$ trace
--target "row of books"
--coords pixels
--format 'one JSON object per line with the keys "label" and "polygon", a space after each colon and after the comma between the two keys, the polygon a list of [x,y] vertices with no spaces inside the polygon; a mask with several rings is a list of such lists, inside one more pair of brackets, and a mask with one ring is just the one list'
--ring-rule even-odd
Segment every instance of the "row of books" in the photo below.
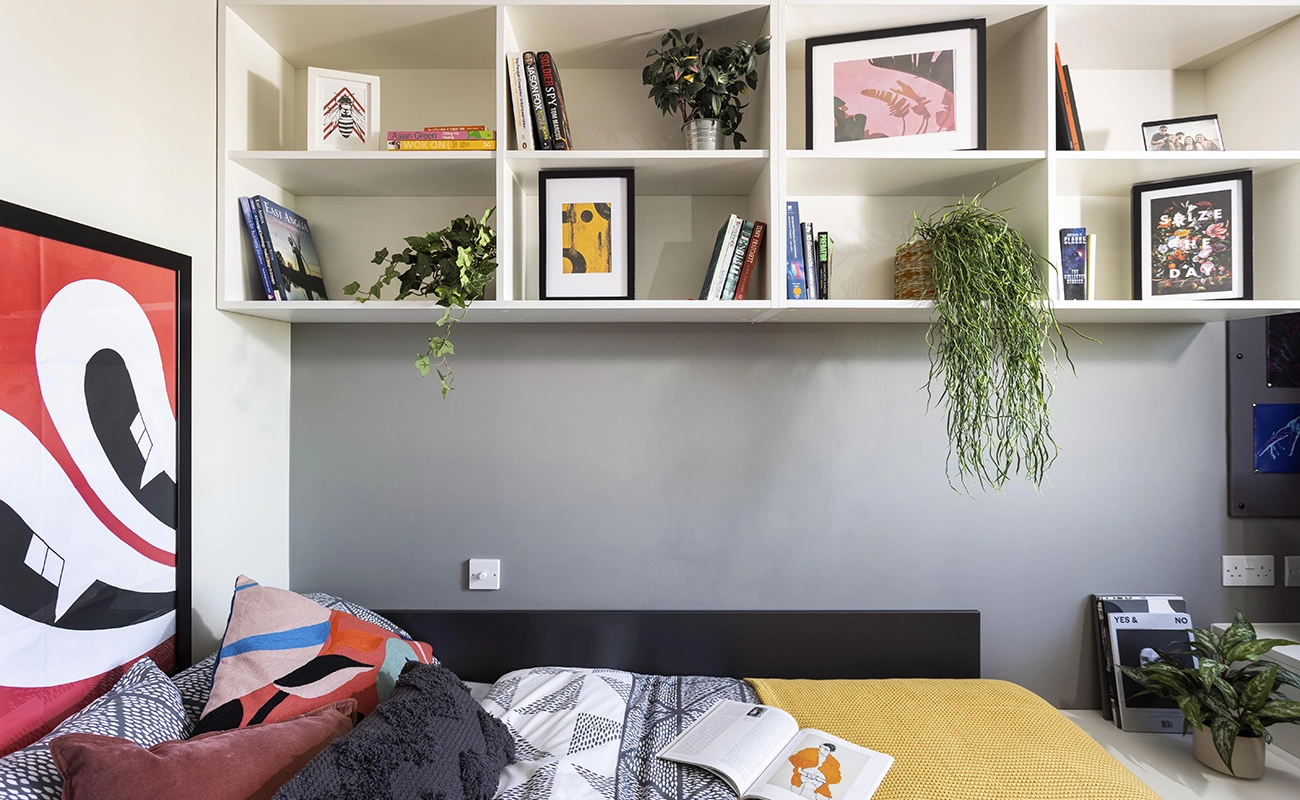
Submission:
{"label": "row of books", "polygon": [[1122,674],[1121,666],[1137,667],[1158,659],[1160,653],[1165,653],[1189,666],[1194,666],[1193,656],[1178,652],[1187,650],[1192,622],[1183,597],[1175,595],[1093,595],[1094,619],[1096,625],[1098,662],[1103,716],[1125,731],[1181,733],[1183,729],[1183,714],[1173,702],[1143,692],[1140,686]]}
{"label": "row of books", "polygon": [[426,127],[420,131],[389,131],[387,135],[387,150],[392,151],[483,151],[496,149],[496,140],[495,131],[487,129],[483,124],[473,126],[444,126]]}
{"label": "row of books", "polygon": [[764,242],[767,225],[763,222],[745,220],[732,213],[719,231],[699,296],[700,300],[744,300]]}
{"label": "row of books", "polygon": [[563,92],[558,69],[551,54],[546,51],[535,52],[529,51],[521,53],[506,53],[507,71],[512,102],[511,113],[517,135],[519,150],[573,150]]}
{"label": "row of books", "polygon": [[1056,294],[1056,299],[1069,300],[1093,300],[1095,295],[1095,263],[1097,234],[1087,234],[1086,228],[1064,228],[1059,230],[1061,257],[1060,287]]}
{"label": "row of books", "polygon": [[816,232],[812,223],[801,221],[798,201],[788,201],[787,206],[787,300],[830,299],[829,285],[833,259],[834,241],[827,232]]}
{"label": "row of books", "polygon": [[1057,119],[1056,134],[1058,151],[1085,151],[1083,135],[1078,115],[1078,109],[1068,65],[1063,65],[1058,46],[1055,51],[1056,73],[1056,101]]}
{"label": "row of books", "polygon": [[260,196],[238,198],[267,300],[328,300],[320,264],[307,220],[296,213]]}

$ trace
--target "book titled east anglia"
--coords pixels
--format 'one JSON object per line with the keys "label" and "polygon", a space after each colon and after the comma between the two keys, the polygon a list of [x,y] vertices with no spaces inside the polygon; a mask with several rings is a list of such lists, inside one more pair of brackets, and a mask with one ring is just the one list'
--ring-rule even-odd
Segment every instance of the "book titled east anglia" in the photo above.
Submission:
{"label": "book titled east anglia", "polygon": [[891,756],[861,747],[816,729],[801,729],[791,714],[773,707],[721,699],[656,755],[662,759],[701,767],[719,775],[742,800],[867,800],[872,797],[895,760]]}

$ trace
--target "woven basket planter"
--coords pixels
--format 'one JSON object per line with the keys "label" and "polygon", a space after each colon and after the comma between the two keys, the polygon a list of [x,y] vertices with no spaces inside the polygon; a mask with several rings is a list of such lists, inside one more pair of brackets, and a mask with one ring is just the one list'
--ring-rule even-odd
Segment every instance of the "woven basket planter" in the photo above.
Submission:
{"label": "woven basket planter", "polygon": [[898,248],[895,254],[895,299],[906,300],[918,300],[935,299],[935,288],[932,273],[934,259],[932,247],[928,241],[921,240]]}

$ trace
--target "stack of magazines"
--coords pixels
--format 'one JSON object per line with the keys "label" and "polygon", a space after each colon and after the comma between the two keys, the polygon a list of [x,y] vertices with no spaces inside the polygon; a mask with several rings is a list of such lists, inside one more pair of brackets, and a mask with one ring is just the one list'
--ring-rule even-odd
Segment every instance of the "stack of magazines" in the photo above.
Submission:
{"label": "stack of magazines", "polygon": [[1120,666],[1137,667],[1158,659],[1162,652],[1189,666],[1196,666],[1194,657],[1185,653],[1192,638],[1190,631],[1192,623],[1183,597],[1175,595],[1093,595],[1098,638],[1098,657],[1103,715],[1124,731],[1181,733],[1183,729],[1183,714],[1174,703],[1151,694],[1144,694],[1142,688],[1122,673]]}

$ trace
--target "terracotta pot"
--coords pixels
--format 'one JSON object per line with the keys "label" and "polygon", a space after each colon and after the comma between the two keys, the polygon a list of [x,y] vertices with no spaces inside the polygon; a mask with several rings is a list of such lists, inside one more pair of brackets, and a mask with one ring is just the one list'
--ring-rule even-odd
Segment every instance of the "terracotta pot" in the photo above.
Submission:
{"label": "terracotta pot", "polygon": [[901,246],[895,250],[895,299],[916,300],[935,299],[935,288],[932,272],[933,264],[933,252],[930,242],[921,240],[912,244]]}
{"label": "terracotta pot", "polygon": [[1226,766],[1216,750],[1210,728],[1207,726],[1202,729],[1193,728],[1193,747],[1196,758],[1204,764],[1220,772],[1240,778],[1249,779],[1258,779],[1264,776],[1266,751],[1264,738],[1237,736],[1232,755],[1232,770]]}

